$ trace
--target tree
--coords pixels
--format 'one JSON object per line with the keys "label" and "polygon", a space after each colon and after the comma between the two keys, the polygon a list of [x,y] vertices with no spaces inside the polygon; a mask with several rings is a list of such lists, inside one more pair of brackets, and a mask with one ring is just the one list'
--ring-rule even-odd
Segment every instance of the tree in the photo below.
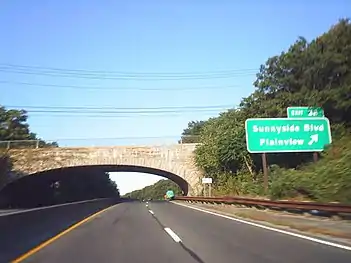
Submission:
{"label": "tree", "polygon": [[147,186],[139,190],[136,190],[126,194],[124,196],[129,198],[142,200],[145,199],[163,199],[164,196],[168,190],[173,190],[176,196],[177,195],[181,195],[181,190],[179,186],[172,181],[168,180],[161,180],[150,186]]}
{"label": "tree", "polygon": [[29,126],[26,122],[28,118],[24,110],[7,110],[1,106],[0,109],[0,140],[4,141],[11,140],[29,140],[34,139],[31,134],[29,130]]}
{"label": "tree", "polygon": [[[29,143],[28,141],[34,140],[38,140],[38,147],[58,147],[58,144],[55,142],[48,143],[41,139],[37,138],[36,134],[30,131],[29,125],[27,122],[28,117],[26,110],[16,110],[12,109],[8,110],[4,107],[0,105],[0,169],[0,190],[7,182],[7,176],[11,169],[11,161],[4,149],[9,148],[18,148],[35,147],[37,143]],[[9,146],[9,141],[12,143]]]}
{"label": "tree", "polygon": [[[38,140],[38,147],[58,147],[58,144],[55,142],[48,143],[43,140],[38,138],[36,134],[30,131],[29,124],[27,123],[28,117],[27,112],[24,110],[4,109],[6,108],[0,105],[0,141],[19,141],[15,143],[11,143],[11,147],[33,147],[33,144],[29,144],[28,142],[22,142],[28,140]],[[0,144],[0,147],[6,147],[9,145]]]}
{"label": "tree", "polygon": [[[263,114],[271,115],[277,113],[281,115],[283,109],[293,104],[300,105],[319,106],[324,109],[327,117],[334,123],[345,123],[350,126],[351,120],[351,60],[351,26],[348,20],[343,19],[326,33],[309,43],[305,39],[301,37],[290,47],[288,51],[267,60],[266,64],[262,66],[254,84],[257,87],[258,101],[263,106],[259,112]],[[253,106],[243,102],[242,106],[247,109]]]}
{"label": "tree", "polygon": [[[56,203],[61,203],[98,198],[105,198],[110,197],[119,198],[119,191],[115,182],[110,179],[108,174],[101,170],[92,168],[86,169],[62,169],[50,171],[39,175],[26,176],[11,183],[6,186],[8,172],[11,171],[11,161],[6,153],[7,144],[0,145],[0,163],[0,200],[5,197],[7,203],[2,205],[21,206],[31,207],[35,206],[50,205]],[[56,142],[47,142],[40,138],[34,133],[30,131],[27,121],[28,117],[26,111],[22,110],[7,110],[3,107],[0,107],[0,141],[11,141],[11,148],[23,148],[36,146],[43,147],[59,147]],[[35,145],[22,141],[24,140],[36,140]],[[6,185],[4,189],[1,188]]]}
{"label": "tree", "polygon": [[[244,125],[245,120],[249,118],[275,117],[286,117],[286,107],[291,106],[300,106],[322,107],[331,123],[334,138],[340,137],[347,128],[351,127],[351,25],[349,20],[343,19],[326,33],[310,42],[301,36],[292,44],[288,50],[270,58],[261,66],[254,84],[256,88],[252,94],[242,100],[238,109],[233,109],[220,114],[215,118],[202,122],[199,129],[194,128],[197,122],[190,122],[182,134],[200,132],[199,143],[195,152],[195,158],[198,166],[206,175],[214,178],[215,186],[228,185],[228,181],[233,183],[229,186],[236,188],[235,192],[239,194],[259,193],[261,190],[254,187],[261,178],[262,167],[260,157],[254,154],[249,154],[246,149],[246,145]],[[268,159],[269,164],[285,168],[296,168],[312,160],[312,153],[286,153],[284,154],[269,154]]]}
{"label": "tree", "polygon": [[109,174],[97,168],[81,168],[71,168],[55,170],[36,175],[25,176],[5,186],[5,187],[0,193],[0,199],[6,200],[6,203],[1,205],[4,207],[34,207],[41,206],[94,199],[99,198],[119,198],[120,196],[116,183],[110,179]]}
{"label": "tree", "polygon": [[192,121],[188,123],[188,127],[183,130],[181,138],[182,139],[178,142],[181,143],[196,143],[198,142],[200,133],[205,123],[205,121]]}

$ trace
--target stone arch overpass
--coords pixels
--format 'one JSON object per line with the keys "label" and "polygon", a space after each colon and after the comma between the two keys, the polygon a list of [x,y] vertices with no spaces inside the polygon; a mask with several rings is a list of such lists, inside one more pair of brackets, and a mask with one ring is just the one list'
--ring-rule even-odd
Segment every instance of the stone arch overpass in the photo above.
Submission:
{"label": "stone arch overpass", "polygon": [[52,148],[24,149],[12,149],[8,152],[13,164],[12,171],[12,177],[7,183],[18,179],[24,176],[33,176],[48,171],[57,169],[79,167],[98,167],[108,172],[115,171],[122,171],[141,172],[155,174],[170,179],[175,182],[181,187],[185,194],[192,196],[200,194],[202,190],[201,179],[202,175],[195,165],[193,152],[195,149],[196,144],[177,144],[166,146],[126,146],[104,147],[80,147],[68,148],[64,147]]}

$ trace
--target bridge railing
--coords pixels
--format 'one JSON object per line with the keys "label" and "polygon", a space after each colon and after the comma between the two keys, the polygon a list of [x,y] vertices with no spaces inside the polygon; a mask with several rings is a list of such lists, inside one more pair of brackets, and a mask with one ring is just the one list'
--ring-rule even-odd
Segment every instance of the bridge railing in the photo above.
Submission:
{"label": "bridge railing", "polygon": [[18,140],[14,141],[0,141],[0,148],[2,149],[19,148],[39,148],[40,142],[40,140]]}
{"label": "bridge railing", "polygon": [[30,148],[34,149],[39,148],[70,147],[93,147],[116,146],[155,146],[183,144],[194,144],[199,143],[200,139],[199,135],[184,135],[180,136],[166,136],[144,137],[126,137],[104,138],[65,138],[54,140],[48,140],[44,142],[43,140],[14,140],[0,141],[0,149],[21,149]]}

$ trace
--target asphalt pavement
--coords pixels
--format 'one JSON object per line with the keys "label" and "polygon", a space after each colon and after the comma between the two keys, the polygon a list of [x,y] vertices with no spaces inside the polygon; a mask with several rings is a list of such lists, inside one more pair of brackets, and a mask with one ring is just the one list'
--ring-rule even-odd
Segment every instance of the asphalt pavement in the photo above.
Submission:
{"label": "asphalt pavement", "polygon": [[128,202],[119,204],[64,235],[52,243],[30,256],[22,262],[49,262],[53,263],[74,262],[94,263],[98,262],[147,263],[181,262],[188,263],[198,262],[215,263],[294,263],[298,262],[321,263],[351,263],[351,251],[349,251],[259,228],[187,208],[167,202],[149,202],[148,204],[139,202]]}

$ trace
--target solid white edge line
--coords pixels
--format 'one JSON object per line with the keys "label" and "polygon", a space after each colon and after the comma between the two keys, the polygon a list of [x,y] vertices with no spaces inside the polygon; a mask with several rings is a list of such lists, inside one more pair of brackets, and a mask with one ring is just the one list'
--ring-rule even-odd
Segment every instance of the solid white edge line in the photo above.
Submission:
{"label": "solid white edge line", "polygon": [[106,200],[109,198],[96,198],[98,199],[93,199],[84,201],[72,202],[62,204],[54,205],[43,207],[39,207],[35,208],[18,210],[10,212],[6,212],[6,209],[4,209],[5,212],[0,214],[0,216],[5,216],[17,214],[43,210],[56,208],[59,207],[73,205],[85,203],[93,202],[101,200]]}
{"label": "solid white edge line", "polygon": [[147,210],[153,215],[154,215],[154,212],[151,210]]}
{"label": "solid white edge line", "polygon": [[276,232],[292,236],[303,239],[322,244],[342,249],[351,251],[351,246],[343,245],[336,243],[331,242],[322,240],[320,239],[307,236],[275,228],[255,223],[240,219],[237,218],[224,215],[210,211],[195,207],[193,207],[186,205],[174,202],[173,204],[174,204],[185,207],[205,213],[217,216],[242,223],[257,227]]}
{"label": "solid white edge line", "polygon": [[174,241],[178,243],[182,241],[181,240],[178,235],[173,232],[170,228],[167,227],[165,228],[164,229]]}

